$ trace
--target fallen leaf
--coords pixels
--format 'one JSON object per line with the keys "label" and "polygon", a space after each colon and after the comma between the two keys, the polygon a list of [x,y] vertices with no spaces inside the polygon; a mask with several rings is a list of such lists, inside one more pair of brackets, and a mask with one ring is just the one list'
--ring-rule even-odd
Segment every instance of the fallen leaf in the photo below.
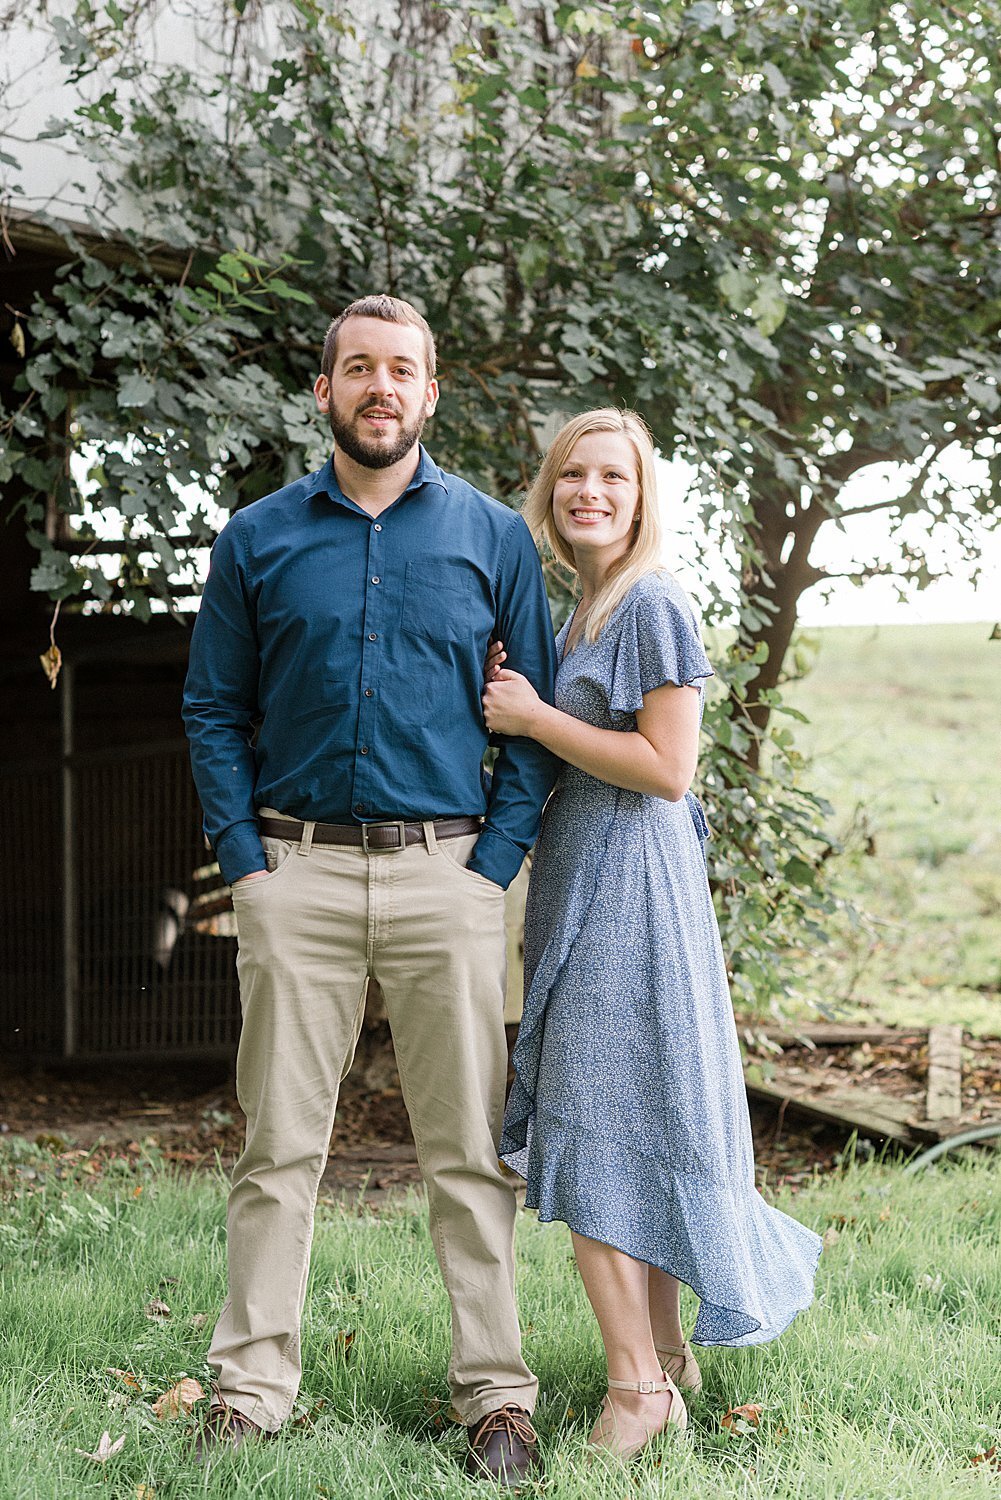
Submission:
{"label": "fallen leaf", "polygon": [[138,1198],[142,1194],[143,1190],[143,1185],[141,1184],[135,1187],[132,1194],[133,1198]]}
{"label": "fallen leaf", "polygon": [[424,1402],[425,1411],[433,1426],[440,1429],[444,1425],[441,1410],[442,1403],[439,1397],[431,1395],[426,1388],[422,1388],[421,1394]]}
{"label": "fallen leaf", "polygon": [[822,1243],[825,1250],[830,1248],[837,1243],[840,1238],[840,1231],[836,1228],[832,1226],[824,1231],[822,1238]]}
{"label": "fallen leaf", "polygon": [[154,1401],[152,1409],[159,1420],[172,1420],[183,1414],[190,1413],[195,1403],[204,1397],[205,1393],[199,1382],[193,1378],[189,1377],[181,1380]]}
{"label": "fallen leaf", "polygon": [[747,1404],[730,1408],[720,1419],[722,1428],[729,1430],[741,1430],[741,1423],[756,1427],[760,1424],[763,1407],[759,1404]]}
{"label": "fallen leaf", "polygon": [[106,1430],[101,1437],[96,1452],[92,1453],[85,1450],[75,1449],[76,1453],[87,1458],[95,1463],[104,1464],[122,1449],[126,1440],[126,1434],[122,1435],[113,1442],[110,1438],[110,1433]]}
{"label": "fallen leaf", "polygon": [[340,1330],[335,1334],[333,1342],[334,1351],[347,1361],[355,1336],[355,1332],[352,1328],[348,1330]]}
{"label": "fallen leaf", "polygon": [[154,1298],[145,1306],[145,1311],[147,1318],[159,1322],[164,1322],[171,1317],[171,1311],[168,1305],[158,1298]]}
{"label": "fallen leaf", "polygon": [[971,1464],[987,1463],[988,1467],[1001,1473],[1001,1455],[998,1451],[997,1445],[993,1445],[991,1448],[977,1452],[970,1459]]}
{"label": "fallen leaf", "polygon": [[192,1328],[198,1330],[204,1327],[208,1320],[208,1313],[201,1312],[192,1315],[189,1321]]}
{"label": "fallen leaf", "polygon": [[591,79],[599,75],[599,69],[587,59],[583,58],[577,65],[575,70],[575,74],[578,79]]}
{"label": "fallen leaf", "polygon": [[112,1367],[108,1367],[106,1373],[115,1377],[129,1390],[137,1393],[141,1393],[143,1389],[142,1382],[134,1375],[122,1369]]}
{"label": "fallen leaf", "polygon": [[136,1486],[135,1493],[135,1500],[155,1500],[155,1490],[153,1486],[140,1483]]}
{"label": "fallen leaf", "polygon": [[61,650],[53,644],[38,659],[49,682],[50,688],[55,689],[62,663]]}
{"label": "fallen leaf", "polygon": [[322,1412],[326,1405],[326,1401],[320,1398],[307,1408],[296,1407],[296,1413],[290,1423],[291,1427],[299,1429],[310,1428],[314,1425],[316,1417]]}

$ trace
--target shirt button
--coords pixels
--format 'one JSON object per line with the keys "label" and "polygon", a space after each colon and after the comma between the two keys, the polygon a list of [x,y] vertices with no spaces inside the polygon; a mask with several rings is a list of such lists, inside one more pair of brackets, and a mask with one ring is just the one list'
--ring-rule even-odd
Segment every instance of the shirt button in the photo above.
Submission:
{"label": "shirt button", "polygon": [[361,746],[360,749],[360,754],[364,756],[369,754],[369,746]]}
{"label": "shirt button", "polygon": [[378,638],[377,633],[371,632],[368,635],[368,641],[376,641]]}
{"label": "shirt button", "polygon": [[353,810],[356,814],[362,814],[365,810],[365,804],[361,803],[355,803]]}
{"label": "shirt button", "polygon": [[383,528],[381,524],[376,523],[374,526],[374,530],[377,532],[381,532]]}
{"label": "shirt button", "polygon": [[373,576],[371,580],[372,584],[377,585],[381,582],[381,578],[378,576]]}
{"label": "shirt button", "polygon": [[374,695],[372,689],[367,689],[363,691],[366,698],[370,698]]}

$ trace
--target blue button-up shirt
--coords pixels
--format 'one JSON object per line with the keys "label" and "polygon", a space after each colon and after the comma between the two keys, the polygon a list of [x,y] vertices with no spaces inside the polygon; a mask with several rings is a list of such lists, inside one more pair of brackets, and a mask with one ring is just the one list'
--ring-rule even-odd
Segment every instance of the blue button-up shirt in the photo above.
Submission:
{"label": "blue button-up shirt", "polygon": [[536,835],[541,809],[556,777],[556,761],[528,739],[501,740],[492,778],[482,768],[488,737],[481,706],[484,660],[492,636],[504,640],[509,666],[527,676],[546,700],[552,702],[555,665],[553,634],[539,558],[522,517],[434,464],[422,446],[416,474],[398,499],[374,519],[341,492],[331,458],[323,468],[236,512],[217,538],[192,640],[183,707],[195,778],[208,834],[227,882],[266,867],[255,811],[266,805],[300,819],[339,823],[486,815],[469,867],[503,887],[509,885]]}

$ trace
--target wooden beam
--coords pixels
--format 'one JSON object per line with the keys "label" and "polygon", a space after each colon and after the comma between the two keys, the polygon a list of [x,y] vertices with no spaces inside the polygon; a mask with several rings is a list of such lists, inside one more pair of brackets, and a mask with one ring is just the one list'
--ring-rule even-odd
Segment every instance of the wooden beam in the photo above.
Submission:
{"label": "wooden beam", "polygon": [[804,1042],[818,1046],[858,1045],[866,1042],[876,1044],[897,1041],[919,1035],[925,1028],[921,1027],[905,1028],[876,1025],[821,1023],[796,1026],[756,1028],[751,1022],[740,1027],[745,1036],[764,1035],[770,1040],[786,1046],[800,1045]]}
{"label": "wooden beam", "polygon": [[758,1081],[745,1081],[748,1097],[842,1129],[847,1133],[856,1130],[863,1135],[893,1140],[912,1146],[939,1139],[942,1132],[931,1122],[921,1122],[904,1115],[911,1107],[901,1101],[869,1091],[859,1092],[857,1097],[842,1094],[834,1096],[813,1094]]}
{"label": "wooden beam", "polygon": [[960,1025],[943,1024],[930,1027],[928,1041],[928,1069],[926,1114],[929,1121],[952,1120],[962,1113],[962,1051],[963,1029]]}
{"label": "wooden beam", "polygon": [[94,230],[93,226],[76,220],[58,218],[45,223],[28,213],[12,208],[7,211],[6,223],[7,235],[15,253],[47,260],[58,266],[75,258],[65,235],[58,232],[60,224],[98,258],[110,265],[139,265],[145,262],[154,272],[168,280],[179,280],[187,263],[188,254],[162,242],[142,240],[140,248],[127,236],[112,233],[105,236]]}

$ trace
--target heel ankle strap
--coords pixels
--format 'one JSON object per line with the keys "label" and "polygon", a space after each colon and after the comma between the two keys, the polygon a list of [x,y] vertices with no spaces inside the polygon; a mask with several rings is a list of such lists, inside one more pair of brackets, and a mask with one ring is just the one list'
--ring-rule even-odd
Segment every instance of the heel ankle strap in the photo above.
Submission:
{"label": "heel ankle strap", "polygon": [[659,1381],[647,1380],[636,1382],[627,1382],[610,1378],[607,1382],[609,1389],[628,1391],[646,1394],[656,1394],[665,1393],[674,1389],[672,1381]]}
{"label": "heel ankle strap", "polygon": [[660,1355],[692,1357],[692,1352],[689,1344],[686,1342],[681,1345],[655,1345],[655,1352]]}

